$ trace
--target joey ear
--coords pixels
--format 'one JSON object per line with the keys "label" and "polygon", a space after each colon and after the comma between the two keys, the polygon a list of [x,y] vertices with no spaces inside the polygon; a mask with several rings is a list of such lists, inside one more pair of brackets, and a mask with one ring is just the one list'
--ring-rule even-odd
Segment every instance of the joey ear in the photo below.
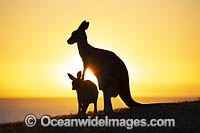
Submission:
{"label": "joey ear", "polygon": [[82,74],[81,75],[81,71],[80,70],[77,74],[77,78],[80,79]]}
{"label": "joey ear", "polygon": [[73,75],[72,76],[69,72],[68,75],[71,80],[75,80],[76,79]]}

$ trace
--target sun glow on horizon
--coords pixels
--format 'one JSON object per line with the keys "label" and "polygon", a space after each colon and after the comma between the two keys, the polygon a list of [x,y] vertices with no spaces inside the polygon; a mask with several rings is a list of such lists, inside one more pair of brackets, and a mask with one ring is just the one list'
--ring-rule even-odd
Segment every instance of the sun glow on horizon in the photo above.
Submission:
{"label": "sun glow on horizon", "polygon": [[[76,92],[71,90],[71,81],[67,75],[68,72],[75,76],[78,71],[83,71],[83,64],[78,52],[77,45],[70,45],[66,44],[66,40],[70,37],[72,32],[77,29],[81,22],[85,19],[91,23],[86,31],[88,39],[88,43],[95,47],[112,51],[122,59],[128,69],[131,93],[132,97],[139,96],[147,96],[151,97],[156,96],[200,96],[200,61],[200,41],[199,37],[200,25],[199,9],[200,1],[194,0],[157,1],[153,0],[147,1],[142,0],[136,1],[117,1],[113,0],[107,1],[106,0],[100,1],[47,1],[21,0],[21,2],[10,0],[0,0],[0,19],[1,17],[0,32],[0,97],[57,97],[76,96]],[[84,78],[92,81],[97,85],[97,80],[91,70],[87,70]]]}

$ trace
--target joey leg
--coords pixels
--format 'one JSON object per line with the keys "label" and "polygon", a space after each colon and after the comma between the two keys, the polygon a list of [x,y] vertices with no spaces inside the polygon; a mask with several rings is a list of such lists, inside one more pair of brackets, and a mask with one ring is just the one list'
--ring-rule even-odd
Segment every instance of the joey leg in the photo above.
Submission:
{"label": "joey leg", "polygon": [[82,111],[83,107],[84,106],[80,103],[77,105],[79,106],[78,109],[78,115],[80,115]]}
{"label": "joey leg", "polygon": [[83,106],[82,113],[85,114],[86,114],[87,109],[89,105],[90,104],[83,104]]}

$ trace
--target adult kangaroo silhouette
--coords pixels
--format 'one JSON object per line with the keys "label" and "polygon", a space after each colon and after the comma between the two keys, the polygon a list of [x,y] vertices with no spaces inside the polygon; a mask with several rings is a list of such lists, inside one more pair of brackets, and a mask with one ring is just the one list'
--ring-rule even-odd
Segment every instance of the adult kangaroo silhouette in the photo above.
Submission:
{"label": "adult kangaroo silhouette", "polygon": [[71,37],[67,40],[68,44],[72,44],[77,43],[80,56],[81,56],[83,63],[83,74],[82,79],[84,79],[85,72],[88,67],[94,74],[97,78],[99,85],[99,89],[103,91],[104,97],[104,112],[107,113],[113,112],[112,111],[111,97],[116,97],[119,93],[119,95],[126,105],[131,108],[135,106],[135,105],[139,105],[141,104],[133,100],[130,93],[129,84],[129,78],[127,69],[123,61],[114,53],[110,51],[97,48],[94,47],[89,44],[88,45],[87,36],[85,31],[88,27],[90,22],[83,21],[77,30],[73,31]]}

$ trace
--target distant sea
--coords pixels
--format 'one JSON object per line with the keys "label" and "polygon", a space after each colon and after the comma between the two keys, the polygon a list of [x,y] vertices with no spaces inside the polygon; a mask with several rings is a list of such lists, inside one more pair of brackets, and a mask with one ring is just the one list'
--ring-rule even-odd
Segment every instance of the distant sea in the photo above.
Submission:
{"label": "distant sea", "polygon": [[[77,109],[78,103],[76,98],[14,98],[5,99],[7,98],[1,98],[0,101],[0,123],[14,122],[19,121],[23,121],[26,115],[29,114],[33,114],[38,118],[39,118],[43,115],[48,114],[46,115],[56,116],[63,115],[76,114],[78,109],[78,107]],[[163,102],[161,103],[174,102],[193,101],[197,99],[197,97],[170,97],[168,98],[164,97],[140,97],[136,98],[133,98],[137,101],[143,103],[156,103]],[[119,108],[124,108],[126,107],[121,100],[117,97],[117,98],[112,99],[113,107],[114,109]],[[103,98],[99,98],[98,101],[98,111],[103,109]],[[93,110],[93,106],[91,103],[88,110],[91,111]]]}

